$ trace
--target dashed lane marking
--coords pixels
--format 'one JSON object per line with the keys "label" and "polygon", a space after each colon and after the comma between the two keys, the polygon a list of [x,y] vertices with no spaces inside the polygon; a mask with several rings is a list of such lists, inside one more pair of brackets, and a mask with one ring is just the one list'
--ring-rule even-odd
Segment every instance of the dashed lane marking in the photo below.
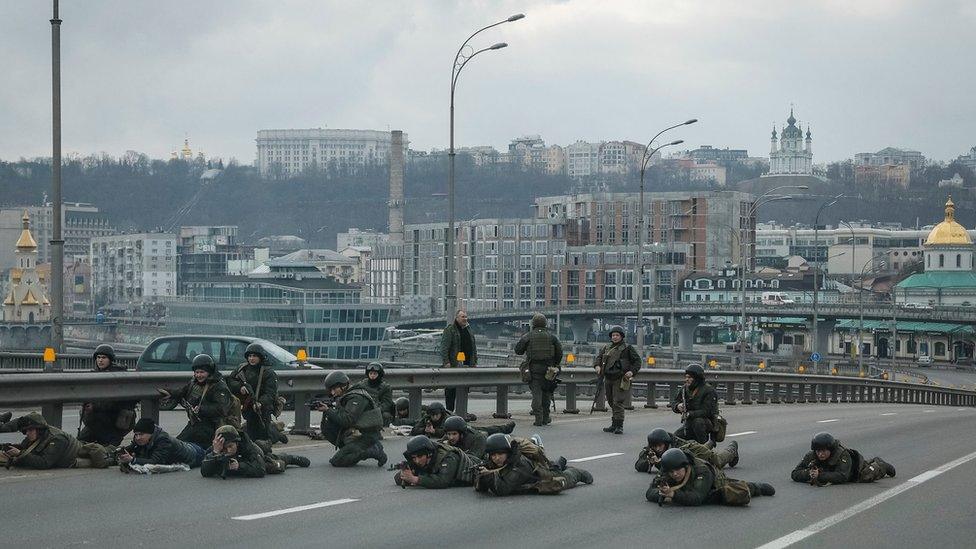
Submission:
{"label": "dashed lane marking", "polygon": [[839,419],[827,419],[825,420],[820,420],[816,422],[818,423],[830,423],[839,421]]}
{"label": "dashed lane marking", "polygon": [[358,499],[347,499],[342,499],[322,502],[261,513],[234,517],[230,517],[234,520],[248,521],[272,517],[287,514],[306,511],[321,508],[335,506],[358,501]]}
{"label": "dashed lane marking", "polygon": [[742,436],[745,435],[754,434],[758,432],[756,431],[744,431],[742,432],[725,435],[728,437]]}
{"label": "dashed lane marking", "polygon": [[845,520],[872,508],[901,493],[911,489],[943,473],[968,462],[976,458],[976,451],[958,459],[926,472],[920,474],[899,485],[878,494],[862,502],[804,528],[790,533],[782,537],[762,545],[757,549],[782,549],[825,530]]}
{"label": "dashed lane marking", "polygon": [[891,412],[887,413],[883,413],[879,415],[883,416],[890,416],[897,415],[897,413]]}
{"label": "dashed lane marking", "polygon": [[611,457],[619,456],[625,454],[617,452],[619,453],[611,453],[587,457],[568,460],[568,462],[574,463],[578,463],[596,460]]}
{"label": "dashed lane marking", "polygon": [[923,410],[924,413],[931,413],[935,411],[936,410],[927,409],[929,410]]}

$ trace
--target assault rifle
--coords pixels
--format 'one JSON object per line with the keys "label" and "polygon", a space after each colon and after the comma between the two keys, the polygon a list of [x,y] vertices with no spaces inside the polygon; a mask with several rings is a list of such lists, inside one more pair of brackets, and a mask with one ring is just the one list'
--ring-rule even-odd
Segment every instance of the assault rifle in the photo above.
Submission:
{"label": "assault rifle", "polygon": [[658,490],[658,497],[657,502],[659,507],[663,506],[663,496],[661,493],[662,488],[668,485],[667,477],[662,473],[656,477],[652,482],[652,486]]}
{"label": "assault rifle", "polygon": [[305,406],[315,411],[318,407],[324,406],[328,408],[332,408],[336,407],[336,399],[333,397],[329,397],[327,398],[314,398],[306,402]]}
{"label": "assault rifle", "polygon": [[410,469],[410,464],[406,459],[400,462],[392,465],[387,469],[390,471],[397,471],[397,474],[394,475],[394,480],[396,485],[401,487],[402,489],[406,489],[406,484],[404,484],[399,473],[408,469]]}
{"label": "assault rifle", "polygon": [[198,423],[201,419],[198,412],[194,410],[193,406],[186,398],[180,399],[180,404],[185,410],[191,423]]}
{"label": "assault rifle", "polygon": [[601,375],[598,375],[595,382],[595,391],[593,401],[591,404],[590,413],[591,416],[595,410],[599,397],[601,391],[604,389],[605,381],[602,369],[601,371]]}

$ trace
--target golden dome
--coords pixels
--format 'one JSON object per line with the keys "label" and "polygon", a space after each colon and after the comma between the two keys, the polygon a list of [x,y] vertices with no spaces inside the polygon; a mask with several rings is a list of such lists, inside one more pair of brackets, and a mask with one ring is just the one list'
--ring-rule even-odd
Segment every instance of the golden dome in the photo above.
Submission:
{"label": "golden dome", "polygon": [[954,212],[955,208],[950,196],[947,201],[945,207],[945,220],[934,227],[929,234],[924,246],[943,245],[966,245],[970,246],[974,243],[965,228],[960,224],[954,220]]}
{"label": "golden dome", "polygon": [[36,242],[32,236],[29,229],[29,216],[27,211],[25,210],[22,218],[23,226],[22,232],[16,244],[16,248],[19,250],[33,250],[37,248]]}

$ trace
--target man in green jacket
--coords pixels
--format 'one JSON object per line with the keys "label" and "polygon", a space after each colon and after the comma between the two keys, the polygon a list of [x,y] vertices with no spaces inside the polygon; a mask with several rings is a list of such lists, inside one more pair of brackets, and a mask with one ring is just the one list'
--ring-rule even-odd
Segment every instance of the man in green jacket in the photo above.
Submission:
{"label": "man in green jacket", "polygon": [[653,503],[686,506],[697,506],[709,504],[740,506],[748,505],[752,497],[775,495],[775,490],[770,484],[749,482],[728,478],[720,471],[710,464],[679,448],[672,448],[664,453],[659,464],[661,472],[652,482],[645,495],[646,499]]}
{"label": "man in green jacket", "polygon": [[333,371],[326,376],[325,385],[334,400],[334,404],[322,402],[314,409],[323,412],[321,431],[324,437],[335,445],[338,449],[330,460],[330,464],[336,467],[349,467],[367,459],[376,459],[379,467],[387,462],[387,457],[380,442],[383,419],[381,410],[368,393],[362,388],[351,388],[348,376],[343,371]]}
{"label": "man in green jacket", "polygon": [[794,481],[808,483],[814,486],[824,486],[852,482],[869,483],[886,477],[895,477],[896,471],[892,465],[877,457],[866,461],[859,452],[845,447],[828,432],[816,433],[811,442],[811,449],[794,469],[791,476]]}
{"label": "man in green jacket", "polygon": [[[444,329],[440,344],[441,362],[444,368],[473,367],[477,366],[477,348],[474,335],[471,330],[466,311],[457,310],[454,321]],[[456,404],[456,388],[445,388],[445,404],[447,409],[453,411]]]}
{"label": "man in green jacket", "polygon": [[415,423],[413,428],[410,433],[412,436],[421,435],[425,435],[434,439],[442,438],[444,435],[443,424],[449,415],[445,406],[439,402],[432,402],[423,413],[421,419]]}
{"label": "man in green jacket", "polygon": [[530,379],[529,386],[532,396],[532,414],[535,418],[534,426],[543,426],[551,423],[550,412],[556,378],[560,370],[560,366],[563,356],[563,351],[560,340],[548,331],[546,317],[540,313],[535,313],[532,318],[530,331],[521,337],[515,346],[514,350],[517,355],[525,355],[527,371]]}
{"label": "man in green jacket", "polygon": [[738,442],[732,441],[725,450],[717,452],[705,445],[697,442],[682,439],[660,428],[656,428],[650,432],[647,438],[648,445],[642,449],[635,464],[635,469],[639,472],[652,473],[654,467],[659,467],[660,459],[669,448],[677,448],[687,451],[697,458],[706,461],[718,469],[722,469],[726,467],[734,467],[739,463]]}
{"label": "man in green jacket", "polygon": [[423,434],[410,439],[403,454],[406,462],[394,476],[395,483],[400,487],[415,486],[424,488],[439,489],[462,486],[472,486],[474,477],[474,468],[481,464],[480,460],[450,445],[435,442]]}
{"label": "man in green jacket", "polygon": [[670,406],[674,413],[682,414],[682,425],[675,433],[678,437],[688,440],[694,440],[702,444],[707,443],[714,429],[714,421],[719,412],[717,393],[712,385],[706,382],[704,368],[699,364],[693,363],[685,368],[685,383],[673,396]]}
{"label": "man in green jacket", "polygon": [[236,477],[259,478],[264,477],[266,473],[264,456],[260,448],[244,433],[231,426],[224,426],[218,429],[213,439],[211,447],[207,450],[201,465],[201,473],[203,477]]}
{"label": "man in green jacket", "polygon": [[273,422],[272,417],[278,397],[278,381],[276,372],[267,362],[266,353],[260,343],[250,343],[244,351],[245,362],[239,365],[230,377],[226,378],[226,383],[231,393],[241,401],[242,416],[245,421],[245,431],[252,440],[266,440],[272,443],[279,442],[280,434]]}
{"label": "man in green jacket", "polygon": [[612,414],[612,424],[602,431],[621,435],[625,416],[624,405],[631,391],[631,380],[641,368],[642,364],[641,357],[633,347],[625,342],[625,334],[623,328],[619,326],[614,326],[610,329],[609,336],[612,342],[604,346],[600,351],[594,362],[594,367],[597,376],[603,378],[607,401],[611,408]]}
{"label": "man in green jacket", "polygon": [[41,414],[33,412],[12,420],[5,414],[7,421],[0,425],[0,432],[20,431],[26,436],[21,443],[4,445],[0,451],[0,466],[31,469],[74,468],[81,445],[77,439],[48,424]]}
{"label": "man in green jacket", "polygon": [[358,382],[351,387],[356,388],[360,388],[368,392],[379,407],[383,415],[383,426],[390,425],[394,418],[395,412],[395,405],[392,396],[392,389],[389,384],[383,381],[384,373],[384,368],[382,364],[378,362],[372,362],[366,366],[366,378]]}
{"label": "man in green jacket", "polygon": [[523,455],[519,445],[507,435],[498,433],[489,436],[486,442],[486,453],[488,458],[483,466],[476,470],[477,478],[475,485],[477,491],[500,496],[519,494],[553,494],[576,487],[580,483],[593,484],[593,476],[588,472],[578,468],[554,465],[546,459],[534,461]]}
{"label": "man in green jacket", "polygon": [[489,425],[473,428],[461,416],[450,416],[442,423],[443,437],[442,442],[461,449],[470,455],[480,459],[484,458],[485,445],[487,437],[495,433],[512,434],[516,422],[508,422],[502,425]]}
{"label": "man in green jacket", "polygon": [[231,393],[218,370],[213,358],[205,354],[199,354],[192,360],[193,378],[186,386],[174,391],[159,390],[165,399],[172,399],[182,404],[186,410],[189,422],[177,437],[180,440],[194,443],[203,448],[209,447],[213,439],[216,429],[225,423],[230,413],[231,403]]}

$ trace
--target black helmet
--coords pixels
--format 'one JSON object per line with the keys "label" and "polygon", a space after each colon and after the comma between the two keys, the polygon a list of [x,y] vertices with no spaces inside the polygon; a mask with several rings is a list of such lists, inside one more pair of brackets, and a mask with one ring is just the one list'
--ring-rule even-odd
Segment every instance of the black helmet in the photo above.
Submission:
{"label": "black helmet", "polygon": [[213,375],[216,373],[216,364],[213,358],[207,354],[197,354],[192,361],[192,370],[203,370],[208,372],[208,374]]}
{"label": "black helmet", "polygon": [[828,450],[833,451],[837,445],[836,439],[830,434],[826,432],[822,432],[815,434],[811,442],[811,450],[815,451],[818,450]]}
{"label": "black helmet", "polygon": [[688,457],[683,450],[676,448],[671,448],[662,455],[659,463],[659,467],[662,473],[667,473],[689,465],[690,463]]}
{"label": "black helmet", "polygon": [[457,431],[456,432],[462,433],[466,430],[467,426],[466,421],[462,417],[456,416],[449,416],[444,422],[442,427],[445,432]]}
{"label": "black helmet", "polygon": [[93,354],[93,359],[97,359],[98,356],[101,355],[107,356],[111,362],[115,362],[115,353],[114,348],[110,345],[106,344],[102,344],[97,346]]}
{"label": "black helmet", "polygon": [[704,380],[705,376],[704,369],[701,364],[697,363],[690,363],[684,370],[685,374],[692,375],[690,376],[694,377],[699,380]]}
{"label": "black helmet", "polygon": [[405,397],[399,397],[394,401],[395,409],[399,411],[409,410],[409,399]]}
{"label": "black helmet", "polygon": [[622,327],[618,325],[613,325],[610,329],[608,333],[608,337],[612,336],[613,333],[618,333],[622,336],[620,337],[626,338],[626,334],[623,328],[624,327]]}
{"label": "black helmet", "polygon": [[431,439],[424,435],[419,435],[411,438],[408,442],[406,449],[403,454],[406,459],[410,459],[415,456],[422,455],[432,455],[436,450],[436,445]]}
{"label": "black helmet", "polygon": [[384,369],[382,364],[378,362],[372,362],[367,365],[366,370],[367,377],[372,370],[378,372],[378,380],[382,379],[384,375]]}
{"label": "black helmet", "polygon": [[502,433],[495,433],[487,437],[485,447],[487,454],[497,453],[501,452],[510,454],[512,451],[512,444],[511,437]]}
{"label": "black helmet", "polygon": [[254,354],[260,357],[263,363],[266,357],[265,352],[262,346],[258,343],[254,342],[249,344],[246,348],[244,353],[244,357],[247,358],[248,355]]}
{"label": "black helmet", "polygon": [[443,417],[447,417],[447,410],[444,404],[440,402],[434,402],[427,406],[427,415],[431,416],[435,414],[439,414]]}
{"label": "black helmet", "polygon": [[673,442],[672,435],[664,429],[660,428],[656,428],[649,433],[647,437],[648,446],[652,446],[656,444],[666,444],[669,448]]}
{"label": "black helmet", "polygon": [[338,370],[334,370],[327,375],[324,384],[327,389],[331,389],[339,385],[348,385],[350,381],[349,377],[343,372]]}

